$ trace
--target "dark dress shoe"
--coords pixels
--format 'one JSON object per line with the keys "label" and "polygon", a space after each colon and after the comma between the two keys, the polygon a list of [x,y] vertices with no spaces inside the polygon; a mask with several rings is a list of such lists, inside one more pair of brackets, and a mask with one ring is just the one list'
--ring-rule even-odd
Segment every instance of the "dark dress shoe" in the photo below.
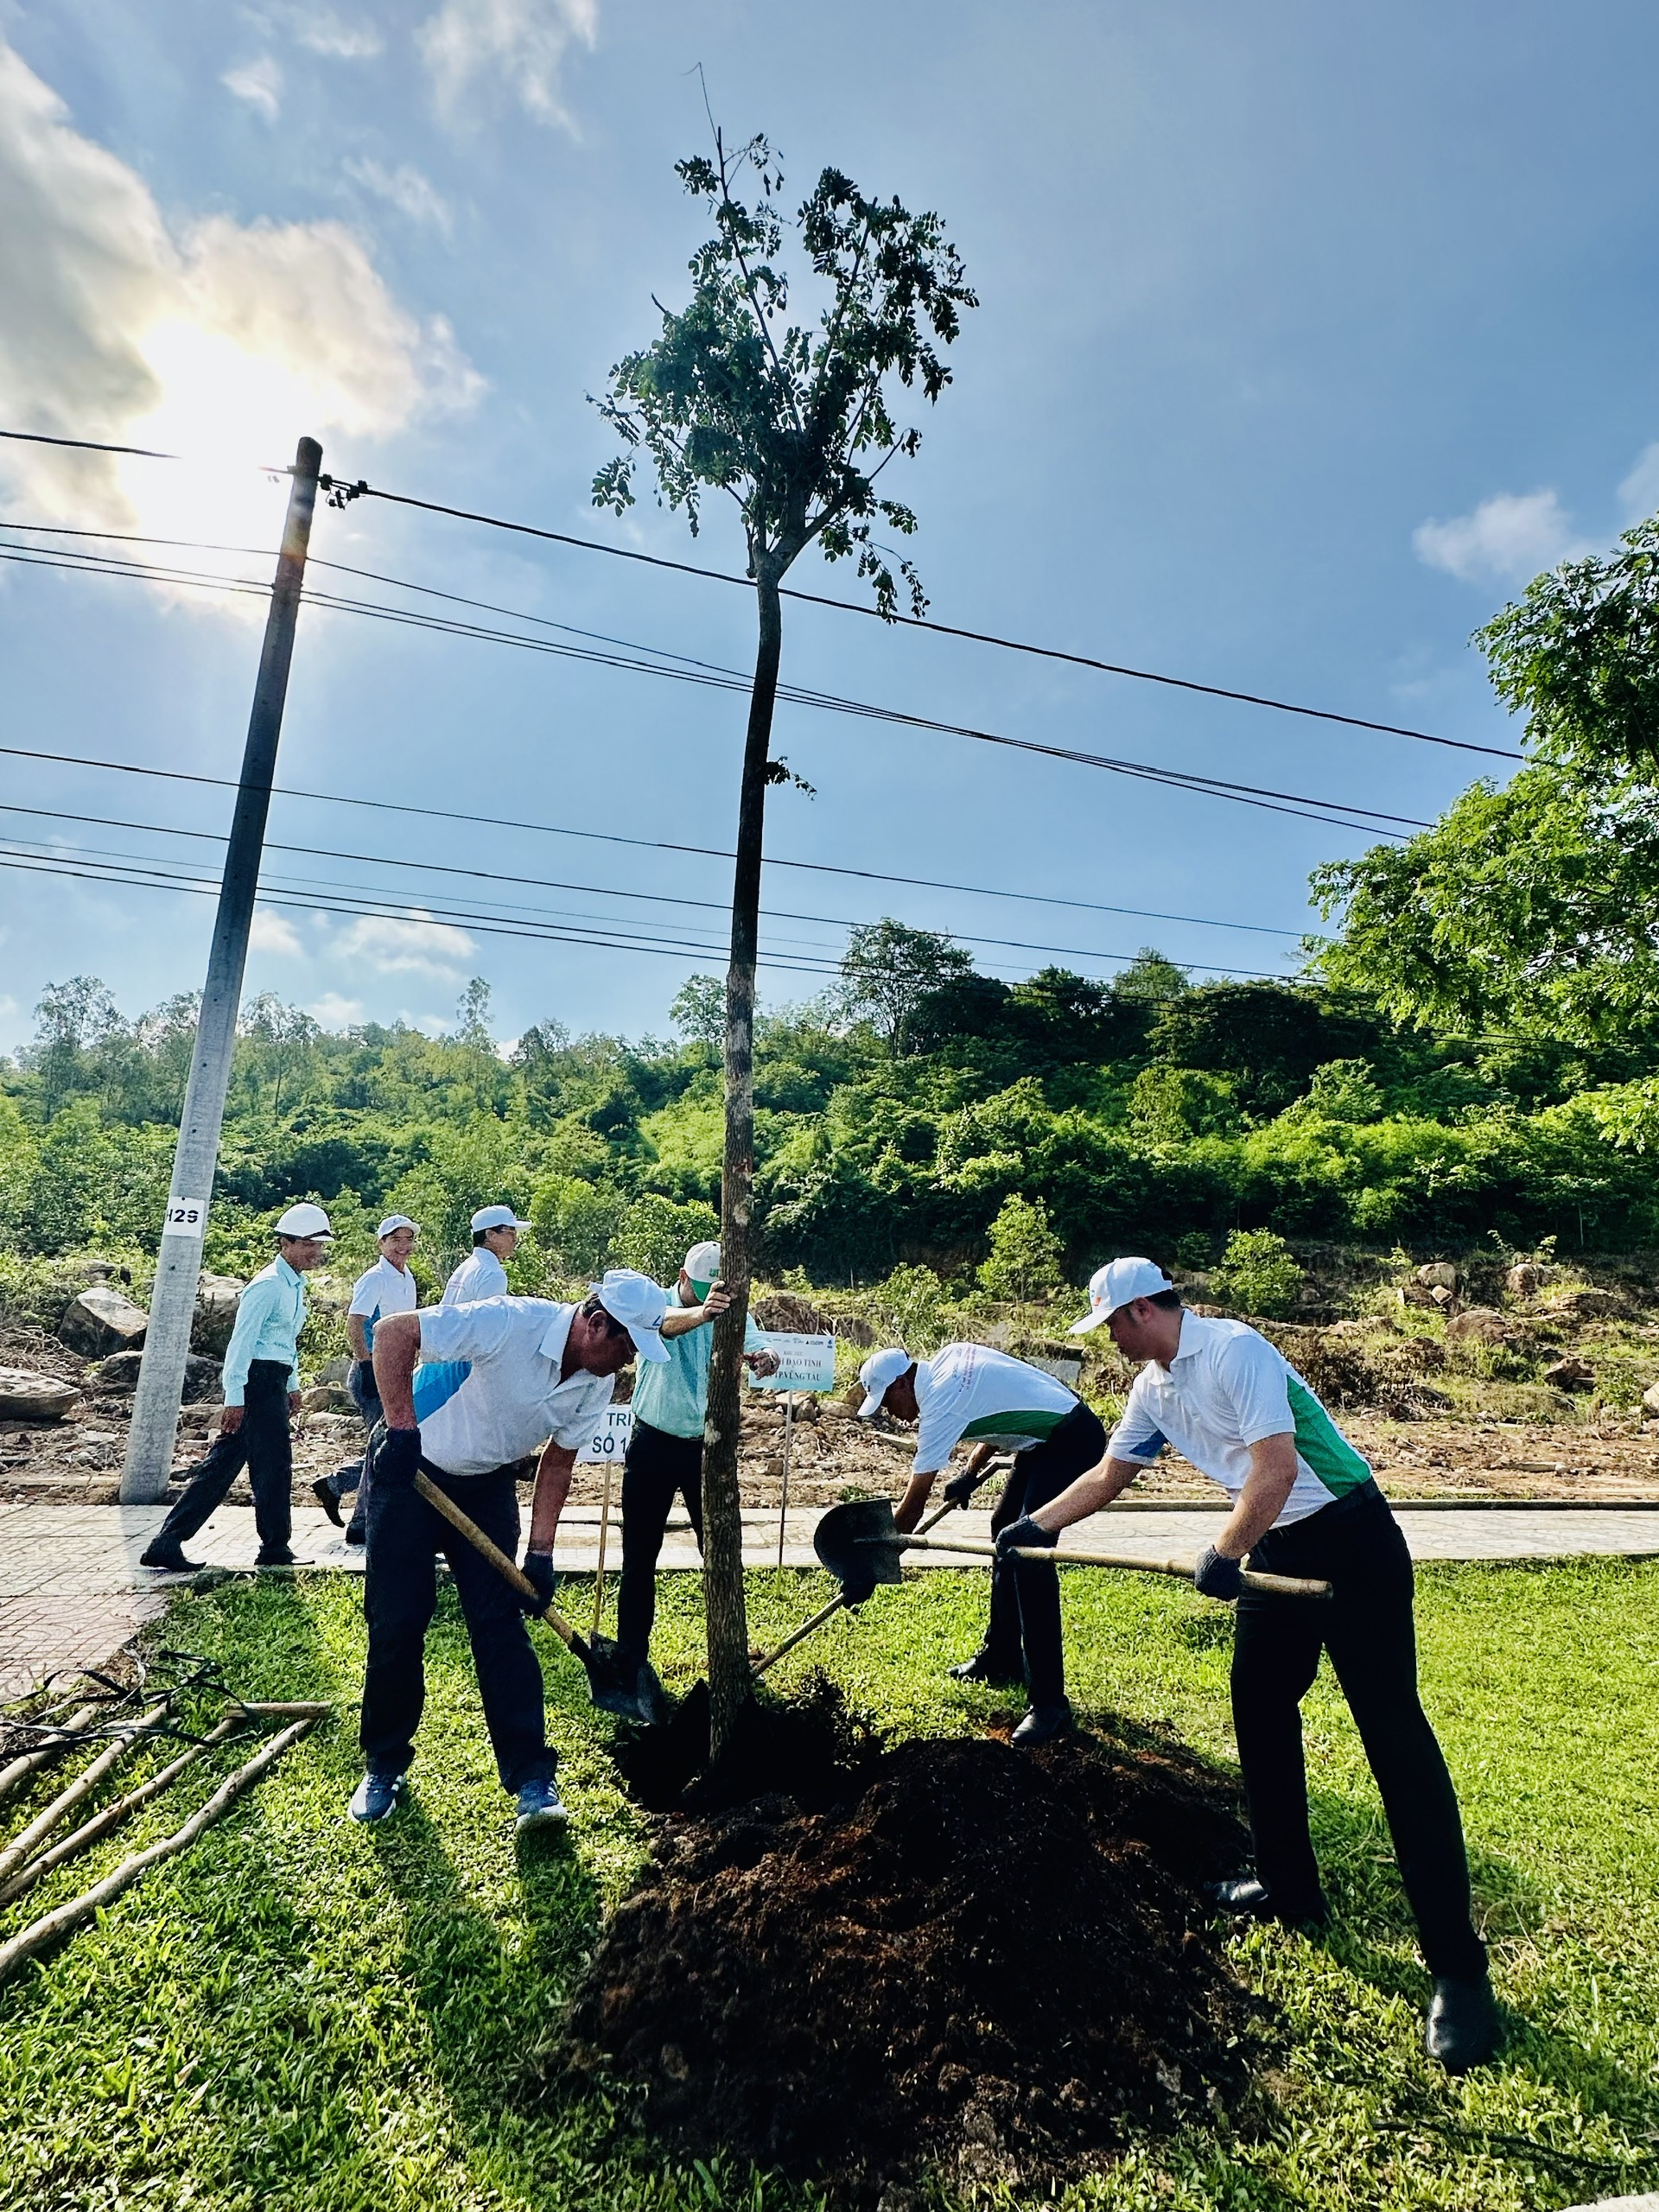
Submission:
{"label": "dark dress shoe", "polygon": [[365,1545],[366,1536],[365,1527],[362,1522],[354,1517],[346,1529],[345,1540],[349,1546],[360,1547]]}
{"label": "dark dress shoe", "polygon": [[257,1568],[292,1567],[308,1563],[299,1560],[289,1548],[261,1549],[257,1556],[255,1564]]}
{"label": "dark dress shoe", "polygon": [[140,1556],[139,1565],[156,1571],[181,1573],[193,1573],[201,1571],[202,1563],[189,1560],[179,1548],[152,1543]]}
{"label": "dark dress shoe", "polygon": [[1232,1916],[1275,1920],[1288,1927],[1324,1929],[1331,1921],[1328,1904],[1320,1891],[1306,1899],[1280,1899],[1256,1876],[1244,1875],[1204,1885],[1204,1893],[1207,1901],[1217,1910]]}
{"label": "dark dress shoe", "polygon": [[1490,1981],[1484,1974],[1476,1978],[1436,1976],[1426,2026],[1426,2049],[1451,2075],[1459,2075],[1492,2061],[1503,2039],[1498,2011]]}
{"label": "dark dress shoe", "polygon": [[317,1503],[335,1527],[344,1526],[339,1502],[330,1478],[323,1478],[312,1484],[312,1493]]}
{"label": "dark dress shoe", "polygon": [[961,1681],[1001,1688],[1020,1686],[1023,1681],[1023,1673],[1017,1662],[1009,1665],[982,1648],[968,1660],[951,1666],[947,1671],[950,1677]]}
{"label": "dark dress shoe", "polygon": [[1057,1703],[1032,1707],[1014,1731],[1011,1740],[1016,1746],[1031,1747],[1054,1740],[1066,1733],[1072,1726],[1072,1714],[1069,1701],[1063,1699]]}

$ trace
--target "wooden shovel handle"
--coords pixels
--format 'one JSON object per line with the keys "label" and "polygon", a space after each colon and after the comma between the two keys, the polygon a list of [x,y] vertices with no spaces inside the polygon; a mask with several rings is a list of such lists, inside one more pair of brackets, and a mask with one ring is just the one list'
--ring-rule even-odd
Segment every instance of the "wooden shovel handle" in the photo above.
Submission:
{"label": "wooden shovel handle", "polygon": [[[534,1586],[509,1556],[443,1491],[418,1469],[412,1485],[422,1497],[452,1524],[482,1556],[486,1559],[521,1596],[538,1597]],[[538,1615],[572,1649],[586,1649],[575,1628],[556,1606],[550,1604]]]}
{"label": "wooden shovel handle", "polygon": [[[1193,1560],[1175,1556],[1159,1560],[1143,1556],[1033,1547],[1017,1549],[1014,1556],[1032,1560],[1100,1567],[1135,1572],[1154,1573],[1192,1582]],[[1324,1599],[1332,1596],[1332,1586],[1327,1581],[1282,1576],[1245,1569],[1241,1575],[1242,1586],[1262,1593]],[[943,1539],[928,1541],[914,1535],[906,1541],[908,1545],[932,1550],[970,1553],[976,1556],[995,1558],[995,1545]]]}

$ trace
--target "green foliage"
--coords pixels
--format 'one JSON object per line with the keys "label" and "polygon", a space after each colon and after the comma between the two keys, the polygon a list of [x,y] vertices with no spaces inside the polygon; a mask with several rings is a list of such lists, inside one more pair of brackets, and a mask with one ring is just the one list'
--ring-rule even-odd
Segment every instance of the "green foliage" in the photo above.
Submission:
{"label": "green foliage", "polygon": [[943,1317],[948,1294],[939,1276],[926,1266],[909,1265],[894,1268],[884,1283],[876,1287],[872,1297],[883,1328],[891,1341],[912,1351],[914,1356],[927,1357],[946,1340],[948,1331]]}
{"label": "green foliage", "polygon": [[538,1180],[532,1192],[529,1214],[540,1247],[563,1271],[574,1275],[598,1275],[611,1263],[613,1243],[627,1210],[626,1198],[612,1185],[591,1184],[570,1176],[555,1173]]}
{"label": "green foliage", "polygon": [[905,1051],[906,1026],[919,1006],[931,995],[963,982],[974,974],[970,957],[943,933],[910,928],[887,918],[876,924],[854,927],[840,964],[846,1008],[853,1016],[869,1016],[894,1052]]}
{"label": "green foliage", "polygon": [[977,1272],[980,1285],[991,1297],[1021,1301],[1042,1300],[1057,1293],[1063,1284],[1063,1246],[1051,1229],[1047,1208],[1041,1199],[1028,1199],[1014,1193],[1005,1199],[989,1229],[990,1253]]}
{"label": "green foliage", "polygon": [[695,1243],[719,1238],[720,1220],[711,1207],[702,1204],[678,1205],[657,1193],[647,1192],[636,1198],[625,1212],[611,1241],[610,1264],[638,1269],[665,1286],[672,1286],[680,1273],[685,1254]]}
{"label": "green foliage", "polygon": [[1269,1318],[1285,1318],[1295,1312],[1303,1274],[1284,1239],[1270,1230],[1236,1231],[1230,1236],[1222,1258],[1211,1274],[1211,1286],[1218,1300],[1243,1313]]}

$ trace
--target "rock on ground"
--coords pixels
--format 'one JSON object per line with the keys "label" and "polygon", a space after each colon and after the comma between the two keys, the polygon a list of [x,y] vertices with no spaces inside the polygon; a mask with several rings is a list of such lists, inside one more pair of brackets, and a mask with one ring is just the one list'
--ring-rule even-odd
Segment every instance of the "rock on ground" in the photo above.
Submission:
{"label": "rock on ground", "polygon": [[53,1376],[13,1368],[0,1368],[0,1417],[58,1423],[80,1399],[81,1394],[77,1386]]}
{"label": "rock on ground", "polygon": [[63,1344],[86,1357],[102,1359],[111,1354],[142,1346],[148,1325],[148,1313],[118,1291],[105,1284],[93,1284],[78,1294],[66,1307],[56,1332]]}

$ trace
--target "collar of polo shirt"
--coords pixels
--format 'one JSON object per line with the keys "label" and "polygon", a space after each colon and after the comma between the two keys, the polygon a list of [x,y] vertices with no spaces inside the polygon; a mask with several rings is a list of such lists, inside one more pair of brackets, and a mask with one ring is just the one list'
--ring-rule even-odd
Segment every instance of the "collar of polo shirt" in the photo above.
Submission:
{"label": "collar of polo shirt", "polygon": [[561,1362],[567,1344],[572,1321],[576,1309],[574,1305],[561,1307],[550,1325],[538,1347],[541,1355],[556,1363]]}

